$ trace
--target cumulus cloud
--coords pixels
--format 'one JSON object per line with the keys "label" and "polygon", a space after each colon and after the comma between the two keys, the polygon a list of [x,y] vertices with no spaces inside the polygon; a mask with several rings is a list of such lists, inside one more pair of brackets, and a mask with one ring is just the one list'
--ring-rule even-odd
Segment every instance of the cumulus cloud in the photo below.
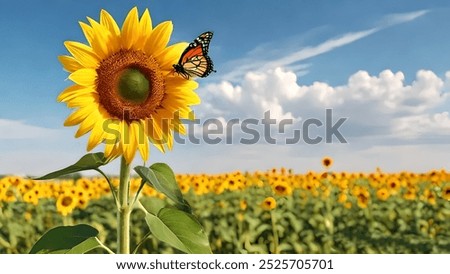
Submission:
{"label": "cumulus cloud", "polygon": [[450,118],[448,112],[443,112],[441,113],[416,115],[397,118],[393,121],[393,130],[397,136],[399,136],[410,139],[416,138],[420,136],[429,137],[434,137],[442,135],[450,136]]}
{"label": "cumulus cloud", "polygon": [[207,85],[202,92],[206,106],[199,111],[203,117],[213,117],[218,114],[225,119],[238,118],[262,118],[265,111],[270,111],[271,117],[278,120],[285,119],[292,119],[298,121],[313,118],[324,119],[325,109],[332,108],[335,116],[348,117],[347,134],[351,136],[362,136],[383,135],[398,138],[415,138],[435,133],[439,131],[441,135],[450,134],[450,120],[448,112],[438,112],[438,108],[448,101],[448,91],[450,81],[449,72],[443,80],[430,70],[421,70],[416,73],[416,77],[410,84],[405,82],[404,73],[385,70],[377,75],[371,75],[366,71],[358,71],[349,77],[347,84],[339,86],[332,86],[323,82],[315,82],[310,85],[300,85],[295,73],[281,68],[277,68],[272,70],[252,72],[248,72],[239,84],[223,81],[217,84]]}

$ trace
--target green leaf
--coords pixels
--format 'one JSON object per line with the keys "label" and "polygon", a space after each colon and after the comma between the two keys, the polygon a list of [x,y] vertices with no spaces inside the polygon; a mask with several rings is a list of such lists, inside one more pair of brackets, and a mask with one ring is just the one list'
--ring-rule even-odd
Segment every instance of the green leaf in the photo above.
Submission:
{"label": "green leaf", "polygon": [[195,218],[193,215],[174,208],[164,208],[159,211],[157,216],[147,213],[145,218],[153,236],[162,241],[186,253],[193,254],[210,254],[212,253],[207,236],[199,222]]}
{"label": "green leaf", "polygon": [[142,197],[139,201],[145,209],[148,212],[154,215],[157,215],[158,212],[167,205],[167,201],[166,203],[165,201],[155,197]]}
{"label": "green leaf", "polygon": [[95,238],[98,234],[98,230],[88,225],[81,224],[74,226],[62,226],[53,228],[44,234],[35,244],[30,251],[29,254],[44,253],[68,253],[75,254],[85,253],[93,249],[101,246]]}
{"label": "green leaf", "polygon": [[176,181],[174,172],[172,170],[167,164],[161,163],[156,163],[148,168],[144,166],[138,166],[134,168],[134,169],[145,182],[157,190],[165,194],[168,198],[176,203],[177,207],[186,212],[191,213],[191,209],[188,203],[184,199],[182,195],[181,191]]}
{"label": "green leaf", "polygon": [[110,159],[107,159],[101,151],[97,153],[92,153],[84,155],[81,159],[74,164],[70,166],[37,178],[32,178],[35,180],[44,180],[53,179],[65,175],[73,173],[82,171],[95,169],[99,167],[108,163]]}

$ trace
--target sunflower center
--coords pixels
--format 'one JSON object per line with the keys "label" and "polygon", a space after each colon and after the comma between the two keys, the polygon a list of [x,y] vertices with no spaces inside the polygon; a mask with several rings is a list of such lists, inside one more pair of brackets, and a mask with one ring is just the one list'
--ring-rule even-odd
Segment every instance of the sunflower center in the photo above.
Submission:
{"label": "sunflower center", "polygon": [[67,207],[72,204],[73,199],[71,199],[73,198],[69,196],[66,196],[62,199],[62,203],[61,204],[65,207]]}
{"label": "sunflower center", "polygon": [[97,89],[100,103],[111,116],[129,122],[136,120],[147,119],[161,106],[165,93],[165,86],[163,73],[159,65],[155,59],[141,51],[133,50],[120,50],[102,61],[97,69]]}
{"label": "sunflower center", "polygon": [[125,69],[119,79],[118,88],[119,95],[125,100],[138,104],[144,102],[147,98],[150,92],[149,87],[149,82],[143,73],[142,73],[137,69],[131,68],[129,69]]}

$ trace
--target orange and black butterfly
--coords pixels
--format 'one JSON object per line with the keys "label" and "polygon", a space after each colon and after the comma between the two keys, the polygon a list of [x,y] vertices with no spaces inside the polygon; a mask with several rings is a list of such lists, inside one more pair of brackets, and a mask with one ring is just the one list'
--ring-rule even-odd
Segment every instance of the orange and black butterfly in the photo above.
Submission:
{"label": "orange and black butterfly", "polygon": [[208,31],[201,34],[191,43],[188,46],[183,52],[180,57],[178,63],[173,65],[175,72],[181,75],[188,80],[191,77],[204,77],[208,76],[212,72],[216,72],[213,68],[213,63],[211,59],[208,55],[209,45],[213,35],[213,33]]}

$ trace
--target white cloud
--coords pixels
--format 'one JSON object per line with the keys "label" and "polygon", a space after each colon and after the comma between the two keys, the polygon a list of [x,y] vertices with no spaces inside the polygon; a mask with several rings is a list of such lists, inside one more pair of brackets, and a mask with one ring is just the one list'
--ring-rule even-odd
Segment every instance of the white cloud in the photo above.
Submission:
{"label": "white cloud", "polygon": [[[325,108],[332,108],[336,117],[348,117],[346,128],[347,134],[354,136],[363,136],[382,135],[397,138],[406,138],[413,139],[432,134],[439,130],[440,135],[450,134],[450,122],[448,113],[436,110],[448,100],[449,78],[441,79],[432,71],[422,70],[417,72],[415,80],[410,84],[405,83],[404,73],[385,70],[378,75],[370,75],[365,71],[359,71],[350,76],[346,85],[334,86],[321,82],[315,82],[310,85],[302,85],[297,83],[297,76],[291,71],[277,68],[273,70],[248,72],[240,84],[236,85],[226,81],[216,84],[207,85],[204,89],[206,108],[199,107],[202,117],[214,117],[215,113],[227,119],[248,117],[260,119],[268,109],[271,113],[271,117],[279,120],[284,119],[294,119],[299,120],[312,117],[324,120]],[[209,111],[214,108],[214,112]]]}
{"label": "white cloud", "polygon": [[401,13],[391,14],[386,16],[380,21],[379,25],[385,27],[393,26],[394,25],[404,23],[415,20],[416,19],[428,13],[430,11],[428,10],[419,10],[417,11],[409,12],[405,13]]}
{"label": "white cloud", "polygon": [[231,80],[236,80],[248,71],[254,71],[272,69],[278,67],[284,67],[291,66],[303,70],[306,68],[304,64],[299,67],[296,63],[330,51],[339,47],[349,44],[372,34],[378,31],[378,28],[371,28],[371,29],[355,32],[347,33],[339,37],[332,38],[315,46],[308,46],[277,59],[271,60],[255,60],[250,58],[246,58],[240,61],[232,62],[234,68],[230,72],[223,74],[222,79]]}
{"label": "white cloud", "polygon": [[373,28],[357,32],[347,33],[339,37],[330,39],[316,46],[306,47],[298,51],[277,60],[272,61],[265,64],[262,68],[262,70],[281,66],[286,66],[297,62],[302,61],[315,56],[328,52],[334,49],[351,43],[361,39],[370,35],[378,31],[378,28]]}
{"label": "white cloud", "polygon": [[55,137],[61,133],[57,130],[30,125],[29,125],[22,121],[3,119],[0,118],[0,139],[16,139],[14,140],[21,139],[39,139]]}
{"label": "white cloud", "polygon": [[[252,52],[263,52],[275,48],[284,53],[282,57],[277,57],[265,59],[259,55],[253,54],[239,60],[229,61],[229,71],[222,74],[221,79],[231,81],[240,80],[242,76],[251,71],[264,71],[278,67],[288,68],[294,71],[299,75],[308,73],[307,69],[309,65],[305,64],[297,64],[300,62],[319,55],[323,54],[352,43],[369,36],[384,29],[400,24],[409,22],[421,17],[428,13],[428,10],[421,10],[412,12],[391,14],[384,16],[374,27],[359,31],[346,33],[329,39],[316,45],[303,47],[292,52],[287,52],[280,49],[280,41],[273,43],[268,43],[263,47],[258,47]],[[291,44],[296,42],[289,41]]]}
{"label": "white cloud", "polygon": [[416,115],[398,118],[393,121],[393,131],[397,136],[409,139],[417,138],[421,136],[428,137],[438,136],[443,135],[450,137],[450,118],[448,112],[443,112],[441,113]]}

